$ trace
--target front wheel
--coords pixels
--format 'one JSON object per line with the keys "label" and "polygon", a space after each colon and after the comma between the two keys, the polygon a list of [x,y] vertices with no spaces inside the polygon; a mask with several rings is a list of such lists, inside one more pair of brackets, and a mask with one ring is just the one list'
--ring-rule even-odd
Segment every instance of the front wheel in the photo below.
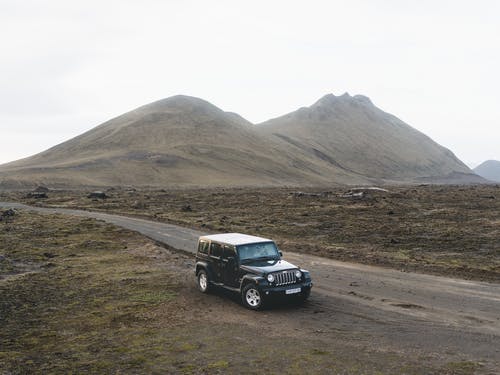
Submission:
{"label": "front wheel", "polygon": [[242,297],[242,301],[245,306],[246,307],[253,310],[260,310],[263,306],[263,300],[260,292],[255,284],[251,283],[246,285],[243,289],[241,293]]}
{"label": "front wheel", "polygon": [[198,285],[198,289],[203,293],[207,293],[209,290],[210,284],[209,286],[209,281],[208,276],[205,270],[200,270],[198,273],[197,277]]}

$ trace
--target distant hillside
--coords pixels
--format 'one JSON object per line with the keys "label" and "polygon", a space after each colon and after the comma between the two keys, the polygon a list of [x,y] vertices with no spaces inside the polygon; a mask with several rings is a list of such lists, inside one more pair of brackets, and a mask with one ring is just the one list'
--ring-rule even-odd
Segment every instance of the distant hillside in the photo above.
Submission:
{"label": "distant hillside", "polygon": [[394,116],[379,109],[365,96],[357,95],[353,97],[347,94],[340,96],[326,95],[310,107],[305,107],[281,117],[270,120],[259,125],[260,133],[269,135],[287,142],[291,148],[298,149],[322,159],[352,174],[387,180],[409,181],[421,178],[444,180],[448,176],[452,176],[458,173],[469,175],[473,172],[449,150],[441,146],[422,133],[416,130]]}
{"label": "distant hillside", "polygon": [[484,162],[480,165],[478,167],[474,168],[474,172],[478,175],[490,181],[496,182],[500,182],[500,161],[493,160],[489,160]]}
{"label": "distant hillside", "polygon": [[201,99],[178,95],[146,105],[106,122],[81,135],[34,156],[0,166],[0,188],[30,187],[39,184],[60,187],[129,185],[182,187],[193,186],[302,186],[344,184],[367,184],[389,182],[417,182],[423,179],[446,181],[447,177],[459,174],[464,181],[473,181],[476,176],[450,152],[396,118],[376,108],[367,97],[345,95],[338,97],[327,95],[312,106],[256,126],[235,113],[226,112]]}

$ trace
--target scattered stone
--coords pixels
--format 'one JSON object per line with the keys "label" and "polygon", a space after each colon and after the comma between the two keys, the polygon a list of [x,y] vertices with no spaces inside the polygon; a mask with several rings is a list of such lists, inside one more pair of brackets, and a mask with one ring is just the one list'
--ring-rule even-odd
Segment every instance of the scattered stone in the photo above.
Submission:
{"label": "scattered stone", "polygon": [[26,198],[43,199],[49,198],[48,197],[46,192],[42,192],[32,191],[34,192],[29,192],[26,196]]}
{"label": "scattered stone", "polygon": [[326,191],[319,193],[314,193],[302,192],[300,191],[298,192],[289,193],[294,197],[306,197],[317,198],[326,197],[334,193],[330,191]]}
{"label": "scattered stone", "polygon": [[146,207],[145,203],[137,200],[132,203],[131,207],[135,209],[145,209]]}
{"label": "scattered stone", "polygon": [[364,198],[366,194],[363,191],[359,192],[353,192],[352,190],[347,192],[340,196],[343,198],[360,199]]}
{"label": "scattered stone", "polygon": [[356,192],[362,191],[367,192],[383,192],[388,193],[389,191],[389,190],[377,187],[360,187],[358,188],[352,188],[351,191]]}
{"label": "scattered stone", "polygon": [[359,187],[357,188],[352,188],[341,196],[342,198],[361,199],[365,198],[372,197],[375,195],[379,196],[382,193],[389,193],[389,190],[383,189],[384,188],[372,187]]}
{"label": "scattered stone", "polygon": [[49,258],[53,258],[57,256],[58,255],[52,254],[54,253],[44,252],[43,254],[45,257],[51,259]]}
{"label": "scattered stone", "polygon": [[16,215],[16,211],[12,209],[8,209],[4,211],[3,211],[1,216],[4,217],[11,217]]}
{"label": "scattered stone", "polygon": [[33,192],[42,193],[47,193],[49,192],[49,188],[48,188],[44,186],[38,186],[37,188],[33,190]]}
{"label": "scattered stone", "polygon": [[393,215],[396,213],[392,210],[389,210],[387,214],[389,215]]}
{"label": "scattered stone", "polygon": [[191,204],[190,206],[189,204],[184,206],[181,209],[181,211],[186,212],[191,212],[192,210]]}
{"label": "scattered stone", "polygon": [[87,196],[87,198],[101,199],[105,199],[109,197],[102,191],[95,191],[90,193]]}

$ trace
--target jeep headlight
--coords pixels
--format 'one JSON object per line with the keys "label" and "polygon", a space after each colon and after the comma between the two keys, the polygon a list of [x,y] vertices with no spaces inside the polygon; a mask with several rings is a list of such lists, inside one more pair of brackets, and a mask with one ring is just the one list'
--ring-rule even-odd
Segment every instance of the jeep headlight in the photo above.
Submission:
{"label": "jeep headlight", "polygon": [[268,282],[272,283],[272,281],[273,283],[275,279],[273,275],[272,274],[268,274],[267,277]]}
{"label": "jeep headlight", "polygon": [[296,278],[299,279],[302,277],[302,274],[300,270],[296,270],[295,273]]}

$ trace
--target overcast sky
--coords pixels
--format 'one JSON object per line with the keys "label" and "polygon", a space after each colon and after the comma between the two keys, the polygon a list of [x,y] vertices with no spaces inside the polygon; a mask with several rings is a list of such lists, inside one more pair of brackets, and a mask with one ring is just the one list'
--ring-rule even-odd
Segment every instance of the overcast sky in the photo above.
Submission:
{"label": "overcast sky", "polygon": [[487,159],[500,159],[500,1],[351,0],[335,1],[272,1],[100,0],[70,1],[0,0],[0,163],[31,155],[77,135],[109,119],[146,103],[177,94],[199,96],[228,111],[233,111],[256,123],[281,115],[312,103],[325,94],[362,94],[370,97],[378,107],[397,116],[451,150],[471,167]]}

